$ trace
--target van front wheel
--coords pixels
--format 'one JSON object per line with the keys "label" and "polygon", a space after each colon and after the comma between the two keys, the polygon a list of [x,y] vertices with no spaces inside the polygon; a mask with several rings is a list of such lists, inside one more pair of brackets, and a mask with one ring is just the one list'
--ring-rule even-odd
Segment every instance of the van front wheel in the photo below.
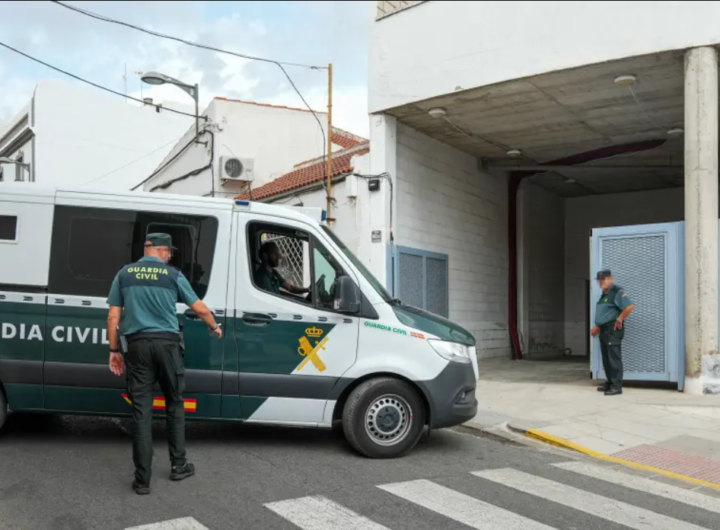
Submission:
{"label": "van front wheel", "polygon": [[425,412],[423,403],[417,392],[405,382],[392,378],[383,377],[366,381],[352,391],[345,405],[343,413],[343,429],[347,440],[354,449],[365,456],[373,458],[393,458],[402,456],[414,448],[421,436],[425,425]]}

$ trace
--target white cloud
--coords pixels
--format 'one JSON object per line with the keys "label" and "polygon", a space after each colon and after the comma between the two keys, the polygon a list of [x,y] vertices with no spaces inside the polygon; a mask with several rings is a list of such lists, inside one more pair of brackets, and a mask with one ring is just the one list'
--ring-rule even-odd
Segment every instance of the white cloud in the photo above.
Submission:
{"label": "white cloud", "polygon": [[[127,64],[129,95],[151,97],[158,102],[192,112],[193,100],[175,86],[142,86],[134,72],[156,70],[186,82],[200,84],[201,108],[207,106],[213,97],[219,96],[294,106],[303,106],[276,66],[202,50],[82,16],[47,2],[0,2],[0,40],[39,58],[118,91],[124,91],[123,75]],[[339,73],[335,78],[334,111],[336,125],[362,135],[367,134],[365,74],[366,24],[366,7],[363,2],[309,2],[296,11],[306,18],[288,21],[282,19],[288,8],[274,9],[275,3],[262,4],[263,19],[244,2],[127,2],[82,2],[83,8],[161,32],[250,55],[277,57],[296,62],[325,64],[332,60]],[[34,87],[41,79],[62,76],[0,48],[0,122],[15,114],[31,96]],[[325,73],[288,67],[288,72],[314,108],[322,110],[326,105]],[[312,30],[321,27],[333,28],[333,33],[326,35]],[[225,13],[214,17],[208,16],[212,11]]]}

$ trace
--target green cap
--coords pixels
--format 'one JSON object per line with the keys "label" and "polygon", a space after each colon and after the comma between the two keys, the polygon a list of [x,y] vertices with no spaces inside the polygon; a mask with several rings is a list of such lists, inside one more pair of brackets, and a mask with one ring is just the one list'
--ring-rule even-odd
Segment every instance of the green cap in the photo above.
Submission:
{"label": "green cap", "polygon": [[169,234],[161,233],[151,233],[146,236],[146,242],[145,246],[160,247],[169,247],[173,249],[177,248],[172,245],[172,239]]}
{"label": "green cap", "polygon": [[612,277],[612,273],[609,269],[605,269],[598,272],[596,277],[597,281],[605,278]]}

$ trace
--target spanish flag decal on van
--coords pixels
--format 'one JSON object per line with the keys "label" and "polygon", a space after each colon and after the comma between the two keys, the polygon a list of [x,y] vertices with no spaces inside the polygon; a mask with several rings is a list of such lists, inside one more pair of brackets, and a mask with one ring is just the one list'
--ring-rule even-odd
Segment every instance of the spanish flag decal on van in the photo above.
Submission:
{"label": "spanish flag decal on van", "polygon": [[[186,412],[197,412],[197,399],[184,399],[184,408]],[[164,397],[153,397],[153,410],[165,410],[165,401]],[[128,404],[132,404],[132,402],[127,394],[120,394]]]}

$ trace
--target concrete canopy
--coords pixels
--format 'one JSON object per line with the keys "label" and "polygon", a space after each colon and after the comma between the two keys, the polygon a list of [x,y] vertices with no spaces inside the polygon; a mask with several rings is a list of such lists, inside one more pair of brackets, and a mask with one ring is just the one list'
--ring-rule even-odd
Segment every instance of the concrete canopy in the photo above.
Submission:
{"label": "concrete canopy", "polygon": [[[386,111],[401,122],[431,137],[481,159],[491,167],[507,169],[537,165],[581,153],[616,145],[659,139],[663,144],[650,150],[592,162],[572,168],[563,168],[531,177],[533,182],[556,194],[568,197],[677,187],[683,185],[683,135],[670,136],[667,131],[684,127],[684,51],[673,51],[594,65],[463,91],[407,105]],[[614,81],[618,75],[636,75],[633,86],[618,86]],[[429,116],[428,110],[439,107],[446,111],[446,119]],[[524,156],[510,159],[506,153],[511,149],[519,149]]]}

